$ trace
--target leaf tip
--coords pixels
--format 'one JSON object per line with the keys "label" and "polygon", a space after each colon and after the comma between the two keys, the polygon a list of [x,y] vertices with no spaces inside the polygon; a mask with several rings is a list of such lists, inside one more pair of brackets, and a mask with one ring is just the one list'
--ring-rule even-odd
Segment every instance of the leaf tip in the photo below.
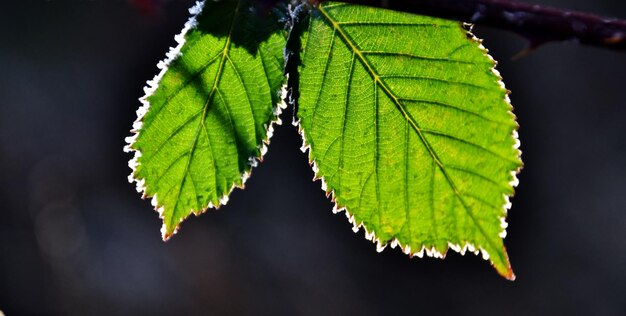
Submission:
{"label": "leaf tip", "polygon": [[509,269],[508,272],[508,274],[504,276],[507,280],[511,281],[515,281],[516,277],[517,276],[513,273],[512,269]]}
{"label": "leaf tip", "polygon": [[162,239],[165,242],[167,242],[171,236],[172,236],[177,232],[177,228],[171,231],[169,230],[168,229],[167,225],[164,220],[162,226],[160,230],[161,231]]}
{"label": "leaf tip", "polygon": [[502,271],[497,268],[496,269],[501,276],[510,281],[515,281],[516,277],[511,267],[510,262],[509,264],[507,260],[507,265],[506,269],[502,270]]}
{"label": "leaf tip", "polygon": [[[491,264],[497,272],[501,276],[510,281],[513,281],[517,278],[513,271],[506,249],[505,245],[502,245],[501,253],[498,253],[497,255],[498,260],[491,259],[489,260]],[[480,249],[483,251],[485,249]]]}

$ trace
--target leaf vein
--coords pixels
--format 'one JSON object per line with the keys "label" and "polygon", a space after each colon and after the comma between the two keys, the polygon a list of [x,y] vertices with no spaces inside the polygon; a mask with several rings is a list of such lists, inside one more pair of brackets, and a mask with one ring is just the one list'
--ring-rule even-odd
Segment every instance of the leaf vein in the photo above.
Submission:
{"label": "leaf vein", "polygon": [[447,58],[424,56],[409,53],[401,52],[380,51],[374,50],[365,50],[360,52],[364,55],[380,55],[387,56],[392,58],[397,57],[404,57],[412,59],[422,60],[429,61],[437,61],[449,63],[456,63],[469,65],[473,65],[477,64],[474,62],[463,60],[458,60]]}
{"label": "leaf vein", "polygon": [[503,160],[513,163],[518,163],[513,161],[490,149],[484,146],[470,141],[453,135],[438,131],[426,129],[422,129],[421,131],[426,134],[443,137],[452,140],[463,143],[481,150]]}
{"label": "leaf vein", "polygon": [[[162,102],[162,106],[156,109],[154,113],[151,113],[152,116],[157,117],[160,112],[171,104],[170,101],[186,88],[190,84],[202,73],[211,65],[218,59],[223,52],[221,50],[205,64],[194,73],[190,75],[188,79],[182,84],[180,88],[179,88],[170,95]],[[145,122],[142,129],[147,129],[155,120],[150,120],[152,121]]]}
{"label": "leaf vein", "polygon": [[339,179],[339,187],[341,187],[341,183],[342,175],[344,167],[344,153],[345,139],[347,120],[348,111],[349,105],[350,94],[354,72],[355,57],[355,53],[353,53],[351,62],[350,66],[349,75],[347,81],[345,97],[345,102],[344,111],[342,119],[341,144],[340,148]]}
{"label": "leaf vein", "polygon": [[435,105],[454,110],[467,114],[471,115],[491,123],[497,124],[503,126],[507,126],[510,124],[508,123],[492,119],[485,116],[477,112],[471,111],[458,106],[442,102],[423,99],[399,98],[400,102],[421,103],[430,104]]}
{"label": "leaf vein", "polygon": [[[447,25],[442,25],[430,23],[420,23],[398,22],[394,22],[372,21],[337,21],[336,24],[340,26],[390,26],[413,27],[421,27],[444,28],[451,28]],[[326,9],[326,7],[323,8]]]}
{"label": "leaf vein", "polygon": [[201,110],[192,115],[184,122],[173,131],[172,132],[164,141],[162,141],[152,155],[148,156],[146,156],[143,160],[142,158],[142,163],[145,164],[149,162],[157,156],[157,155],[170,140],[175,136],[182,131],[182,129],[188,125],[192,122],[199,116],[203,113],[203,110]]}
{"label": "leaf vein", "polygon": [[510,188],[502,186],[501,184],[486,176],[478,172],[465,168],[461,166],[457,166],[448,164],[446,164],[446,167],[450,169],[456,170],[460,172],[466,173],[480,178],[488,182],[502,190],[506,192],[511,190],[510,189]]}
{"label": "leaf vein", "polygon": [[430,77],[398,74],[387,74],[385,75],[379,75],[380,79],[394,79],[417,80],[424,80],[428,81],[439,82],[452,85],[465,86],[483,90],[488,91],[493,91],[502,92],[499,90],[497,90],[490,87],[486,87],[478,85],[471,83],[459,81],[452,81],[447,79]]}
{"label": "leaf vein", "polygon": [[[253,127],[257,127],[257,122],[255,117],[254,114],[253,106],[250,98],[248,90],[237,68],[229,56],[226,56],[227,60],[233,69],[235,73],[245,92],[246,101],[249,107],[250,113],[253,123]],[[255,144],[257,143],[259,138],[260,138],[257,132],[256,128],[254,128],[255,134],[254,132],[255,138]],[[232,122],[232,116],[231,118],[231,124]],[[229,114],[230,116],[230,112],[229,110]]]}
{"label": "leaf vein", "polygon": [[[324,56],[327,56],[323,72],[321,77],[320,87],[324,86],[325,79],[327,74],[332,54],[332,49],[334,45],[334,41],[336,36],[334,29],[333,31],[327,54]],[[311,130],[311,134],[313,134],[314,127],[316,126],[315,121],[319,106],[318,107],[321,96],[323,88],[320,89],[316,97],[315,104],[313,111],[311,120],[312,122]]]}

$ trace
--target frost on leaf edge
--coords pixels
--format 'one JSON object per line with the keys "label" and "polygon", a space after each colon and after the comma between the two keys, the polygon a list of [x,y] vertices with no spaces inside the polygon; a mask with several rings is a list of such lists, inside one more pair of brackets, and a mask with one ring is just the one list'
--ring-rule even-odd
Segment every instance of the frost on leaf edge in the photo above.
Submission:
{"label": "frost on leaf edge", "polygon": [[[349,223],[353,225],[352,229],[354,233],[358,233],[360,228],[363,228],[366,239],[376,244],[376,248],[377,252],[381,252],[389,245],[394,248],[399,246],[402,252],[412,258],[416,256],[423,259],[425,253],[428,257],[444,259],[449,248],[464,256],[468,250],[476,255],[482,254],[482,258],[490,263],[499,274],[510,281],[514,281],[516,277],[512,270],[506,249],[503,244],[503,249],[508,265],[506,274],[501,273],[495,265],[488,252],[483,248],[466,241],[464,245],[454,244],[448,241],[447,248],[441,253],[435,247],[427,248],[423,244],[419,251],[415,251],[411,249],[410,245],[404,245],[396,238],[384,243],[376,235],[374,231],[369,231],[363,224],[363,222],[357,223],[354,215],[350,213],[346,206],[340,205],[335,197],[335,190],[329,190],[326,182],[323,176],[319,174],[319,169],[316,162],[313,158],[311,149],[299,120],[295,120],[292,124],[297,127],[302,140],[302,145],[300,149],[305,155],[308,150],[308,160],[314,173],[313,181],[321,180],[321,188],[330,199],[333,204],[333,215],[344,211]],[[478,44],[478,47],[493,65],[491,68],[492,73],[496,76],[498,85],[505,91],[504,101],[509,107],[509,114],[516,124],[512,131],[511,136],[515,141],[513,147],[517,154],[516,158],[521,162],[520,166],[515,170],[511,171],[512,180],[509,183],[514,192],[510,194],[503,193],[503,204],[504,216],[500,217],[501,225],[500,238],[504,239],[507,234],[506,229],[509,225],[506,221],[506,216],[512,205],[510,199],[515,193],[515,189],[519,183],[517,176],[523,167],[521,156],[520,143],[518,131],[519,125],[515,116],[509,95],[512,92],[506,88],[500,73],[496,68],[498,62],[489,54],[489,50],[482,44],[483,40],[475,36],[472,32],[473,24],[469,23],[459,22],[459,26],[465,31],[468,39]]]}
{"label": "frost on leaf edge", "polygon": [[241,175],[241,185],[233,184],[226,194],[219,198],[218,206],[210,202],[202,209],[197,211],[191,209],[189,214],[181,218],[172,232],[168,234],[166,225],[163,214],[164,210],[164,206],[158,202],[157,193],[151,196],[147,194],[147,187],[144,178],[135,177],[136,169],[139,165],[139,158],[143,155],[140,151],[134,147],[136,140],[140,133],[143,126],[143,118],[149,110],[150,106],[148,99],[158,88],[160,82],[169,68],[172,62],[182,55],[181,51],[186,41],[186,34],[197,27],[197,18],[203,11],[206,0],[196,1],[196,4],[189,9],[191,16],[184,26],[181,32],[174,37],[178,45],[174,47],[170,47],[165,59],[157,63],[157,68],[161,70],[152,80],[148,80],[144,89],[144,96],[139,98],[141,105],[136,112],[138,118],[133,122],[133,127],[131,131],[132,135],[125,138],[124,152],[133,153],[133,157],[129,160],[128,165],[131,171],[128,177],[129,183],[135,183],[137,192],[142,194],[142,199],[151,198],[151,204],[159,215],[159,218],[163,220],[163,224],[160,230],[163,241],[166,241],[178,232],[182,222],[192,214],[199,216],[211,208],[217,209],[221,206],[227,204],[230,195],[235,188],[243,189],[247,180],[251,174],[252,168],[257,166],[262,160],[267,151],[270,140],[273,135],[274,124],[281,125],[282,123],[279,117],[283,110],[287,106],[283,101],[286,90],[283,85],[278,104],[274,105],[273,112],[274,118],[265,126],[266,130],[266,137],[257,148],[260,154],[259,156],[252,156],[248,158],[248,168]]}

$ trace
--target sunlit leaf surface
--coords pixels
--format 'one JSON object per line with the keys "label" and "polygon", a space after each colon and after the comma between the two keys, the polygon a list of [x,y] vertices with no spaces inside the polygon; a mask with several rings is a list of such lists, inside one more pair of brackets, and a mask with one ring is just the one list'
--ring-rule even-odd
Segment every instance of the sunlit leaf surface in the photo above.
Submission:
{"label": "sunlit leaf surface", "polygon": [[303,40],[299,109],[300,124],[317,176],[323,178],[325,190],[333,195],[338,210],[345,210],[355,228],[365,227],[367,237],[377,242],[380,249],[388,244],[399,245],[409,255],[443,257],[448,250],[483,252],[500,274],[510,279],[514,278],[503,242],[506,212],[517,181],[515,175],[521,166],[516,135],[517,125],[499,76],[493,69],[495,63],[476,39],[460,23],[427,17],[338,3],[325,3],[312,12]]}

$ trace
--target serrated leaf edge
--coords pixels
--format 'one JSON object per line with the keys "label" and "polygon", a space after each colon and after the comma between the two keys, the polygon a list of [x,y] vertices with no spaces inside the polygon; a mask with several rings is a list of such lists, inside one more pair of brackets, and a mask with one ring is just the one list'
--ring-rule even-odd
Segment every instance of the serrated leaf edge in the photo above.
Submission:
{"label": "serrated leaf edge", "polygon": [[153,95],[158,88],[159,84],[172,62],[182,55],[181,51],[186,41],[186,34],[197,27],[197,16],[203,11],[206,0],[202,0],[195,3],[189,10],[191,16],[185,24],[181,32],[174,37],[177,44],[175,47],[170,47],[165,59],[157,63],[157,68],[161,70],[152,80],[148,80],[144,89],[144,95],[139,100],[141,105],[136,112],[137,118],[133,124],[132,135],[125,139],[124,152],[133,153],[133,158],[129,159],[128,166],[132,170],[128,178],[129,183],[135,183],[137,192],[142,194],[142,199],[151,198],[151,204],[163,222],[161,229],[162,240],[166,241],[179,231],[180,224],[192,214],[198,216],[204,213],[211,208],[217,209],[221,206],[227,204],[230,195],[235,188],[243,189],[247,180],[251,174],[252,168],[256,167],[262,161],[264,156],[267,152],[270,141],[274,131],[274,124],[281,125],[280,115],[287,105],[284,101],[286,94],[286,85],[282,86],[278,103],[273,108],[274,119],[266,126],[266,137],[257,148],[260,152],[260,156],[252,156],[248,158],[248,163],[249,169],[244,171],[241,175],[241,185],[233,184],[226,194],[219,198],[218,206],[210,202],[202,209],[196,212],[192,209],[189,215],[181,218],[172,233],[167,234],[167,228],[164,219],[164,206],[158,202],[157,194],[150,196],[146,193],[147,187],[144,179],[135,176],[136,169],[139,165],[139,159],[143,154],[133,147],[140,132],[143,125],[143,118],[150,108],[150,104],[148,98]]}
{"label": "serrated leaf edge", "polygon": [[[448,242],[448,247],[441,253],[435,247],[429,248],[423,245],[419,251],[412,251],[410,245],[404,245],[396,238],[384,243],[376,236],[374,231],[369,231],[363,224],[363,222],[357,223],[355,218],[346,207],[339,204],[336,199],[334,190],[329,190],[326,182],[323,176],[319,174],[319,169],[316,162],[313,158],[310,145],[306,139],[305,133],[298,119],[292,123],[297,127],[302,140],[302,145],[300,149],[305,155],[308,150],[308,159],[314,173],[313,181],[321,180],[321,188],[331,200],[334,205],[332,211],[335,215],[344,211],[349,223],[353,225],[352,229],[354,233],[358,233],[361,227],[363,229],[366,239],[376,244],[376,249],[380,254],[389,244],[392,249],[399,246],[402,252],[411,257],[423,258],[424,254],[429,257],[444,259],[449,248],[464,256],[468,250],[476,255],[482,254],[482,258],[490,263],[495,269],[495,264],[490,258],[489,253],[483,248],[466,241],[463,245]],[[482,41],[472,33],[473,24],[461,22],[461,26],[466,32],[467,38],[480,45],[478,47],[490,60],[494,64],[491,68],[492,73],[498,78],[497,83],[506,91],[504,100],[510,108],[508,112],[515,121],[517,126],[513,130],[511,135],[515,141],[513,147],[517,153],[517,158],[521,163],[521,155],[519,135],[517,131],[519,127],[513,109],[510,98],[510,90],[506,89],[503,79],[500,73],[496,68],[498,62],[489,54],[489,50],[483,46]],[[504,239],[507,234],[506,229],[509,225],[506,221],[506,216],[512,205],[510,199],[515,192],[511,194],[503,194],[504,203],[503,208],[505,216],[500,217],[502,231],[498,234],[500,238]],[[514,190],[519,183],[517,176],[523,167],[523,162],[517,169],[511,172],[512,179],[509,183]],[[513,281],[516,277],[509,263],[507,275],[496,271],[507,279]]]}

